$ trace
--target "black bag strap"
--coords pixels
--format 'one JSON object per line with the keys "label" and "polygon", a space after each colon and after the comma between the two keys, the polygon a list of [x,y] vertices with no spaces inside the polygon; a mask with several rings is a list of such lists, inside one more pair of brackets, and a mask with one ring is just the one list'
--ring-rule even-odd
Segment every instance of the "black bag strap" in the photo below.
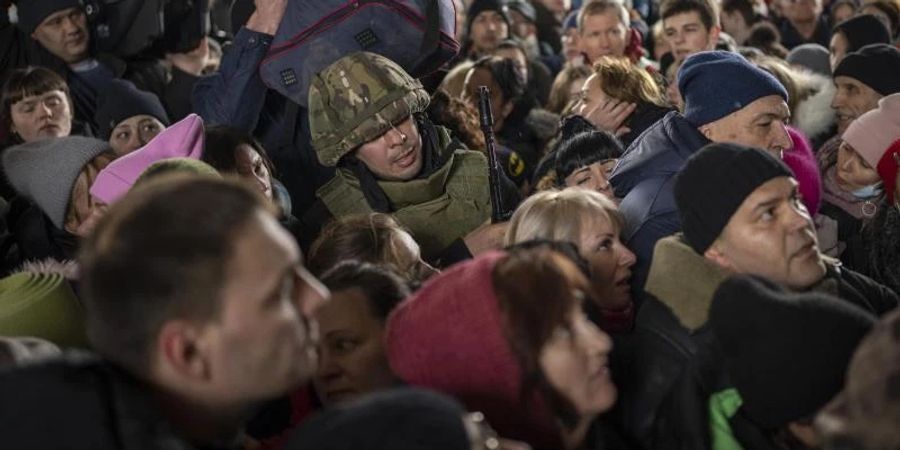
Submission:
{"label": "black bag strap", "polygon": [[[412,67],[414,72],[420,72],[422,66],[432,55],[439,45],[440,39],[440,8],[438,2],[443,0],[426,0],[425,9],[425,33],[419,51],[417,59]],[[426,75],[423,73],[416,73],[417,76]]]}

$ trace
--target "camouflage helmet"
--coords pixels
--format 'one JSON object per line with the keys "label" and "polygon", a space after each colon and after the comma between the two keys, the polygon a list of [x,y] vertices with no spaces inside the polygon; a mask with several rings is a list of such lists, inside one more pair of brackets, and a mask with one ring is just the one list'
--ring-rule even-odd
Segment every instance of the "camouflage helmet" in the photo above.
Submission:
{"label": "camouflage helmet", "polygon": [[357,52],[341,58],[315,76],[309,90],[309,120],[312,144],[321,163],[326,166],[335,166],[342,157],[359,146],[379,137],[396,124],[411,114],[424,111],[429,102],[429,98],[421,83],[406,73],[398,64],[383,56],[367,52]]}

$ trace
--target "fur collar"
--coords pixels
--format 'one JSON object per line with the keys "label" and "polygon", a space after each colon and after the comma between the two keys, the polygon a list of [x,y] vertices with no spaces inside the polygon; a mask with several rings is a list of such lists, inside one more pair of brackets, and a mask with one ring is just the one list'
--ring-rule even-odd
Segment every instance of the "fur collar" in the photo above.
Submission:
{"label": "fur collar", "polygon": [[812,94],[799,102],[796,109],[793,113],[795,126],[801,130],[812,142],[818,137],[830,131],[835,121],[835,111],[830,107],[835,92],[835,88],[830,79],[822,75],[810,72],[797,71],[801,85],[807,85],[813,90]]}
{"label": "fur collar", "polygon": [[682,325],[692,332],[703,326],[707,320],[714,293],[721,283],[730,273],[697,253],[684,241],[682,234],[661,239],[656,245],[652,262],[645,290],[671,309]]}

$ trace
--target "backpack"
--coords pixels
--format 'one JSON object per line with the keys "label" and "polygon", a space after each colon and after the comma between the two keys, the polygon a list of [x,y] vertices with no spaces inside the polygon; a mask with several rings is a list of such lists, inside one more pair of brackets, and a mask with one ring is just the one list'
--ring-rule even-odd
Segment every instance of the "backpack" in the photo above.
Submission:
{"label": "backpack", "polygon": [[308,92],[312,79],[317,73],[345,55],[359,51],[367,51],[383,55],[396,62],[414,77],[421,77],[438,69],[458,53],[460,45],[455,38],[456,16],[454,0],[290,0],[281,23],[268,52],[260,65],[260,75],[266,85],[303,107],[307,107]]}

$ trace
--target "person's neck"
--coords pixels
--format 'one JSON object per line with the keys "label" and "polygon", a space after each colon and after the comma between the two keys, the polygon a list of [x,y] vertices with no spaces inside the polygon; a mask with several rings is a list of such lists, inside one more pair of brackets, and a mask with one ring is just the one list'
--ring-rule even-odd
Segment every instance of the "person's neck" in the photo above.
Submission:
{"label": "person's neck", "polygon": [[802,37],[807,40],[811,38],[814,34],[818,23],[818,16],[814,16],[811,20],[805,20],[801,22],[797,22],[792,20],[791,23]]}
{"label": "person's neck", "polygon": [[154,399],[161,412],[178,434],[187,440],[196,444],[220,446],[236,446],[241,438],[244,424],[252,414],[254,407],[247,405],[230,405],[212,401],[196,399],[179,393],[157,388],[155,392]]}
{"label": "person's neck", "polygon": [[565,450],[578,450],[586,447],[586,440],[591,426],[595,417],[593,416],[583,417],[573,428],[564,428],[562,435],[563,439],[563,443]]}

